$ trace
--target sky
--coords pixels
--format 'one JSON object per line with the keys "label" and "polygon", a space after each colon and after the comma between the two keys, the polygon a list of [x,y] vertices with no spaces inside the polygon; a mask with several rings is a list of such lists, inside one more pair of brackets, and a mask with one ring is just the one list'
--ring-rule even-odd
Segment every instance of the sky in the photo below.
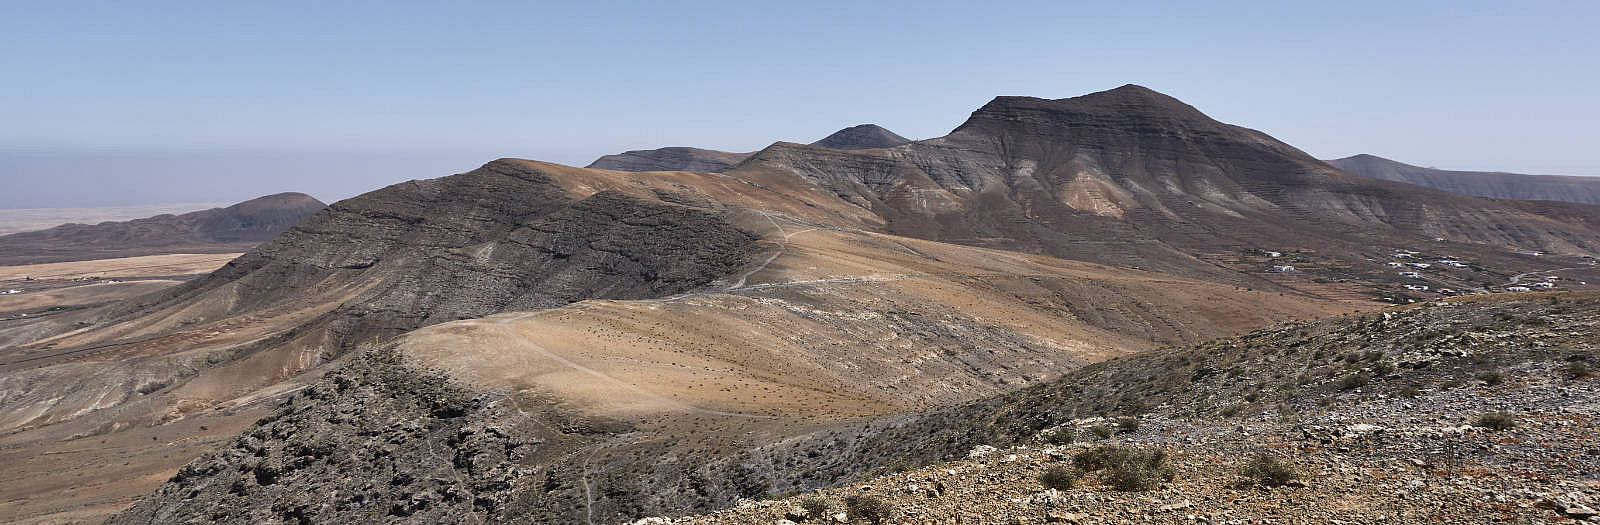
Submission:
{"label": "sky", "polygon": [[401,181],[464,172],[499,157],[520,157],[581,166],[606,153],[671,145],[751,152],[778,140],[811,142],[845,126],[874,122],[914,140],[942,136],[995,95],[1069,97],[1135,83],[1178,97],[1219,120],[1261,130],[1322,159],[1366,153],[1439,168],[1600,176],[1600,37],[1600,2],[1002,2],[362,2],[47,2],[0,0],[0,208],[76,207],[238,200],[284,191],[301,191],[330,202]]}

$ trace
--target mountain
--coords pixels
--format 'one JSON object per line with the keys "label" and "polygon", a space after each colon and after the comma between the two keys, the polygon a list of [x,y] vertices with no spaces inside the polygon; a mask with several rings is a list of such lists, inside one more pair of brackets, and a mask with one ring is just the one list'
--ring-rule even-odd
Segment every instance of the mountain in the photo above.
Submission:
{"label": "mountain", "polygon": [[813,145],[836,149],[852,150],[885,148],[905,144],[911,141],[875,124],[862,124],[840,130],[818,141],[811,143]]}
{"label": "mountain", "polygon": [[1362,176],[1419,185],[1462,194],[1502,199],[1563,201],[1590,204],[1600,204],[1600,177],[1531,175],[1497,172],[1458,171],[1419,167],[1367,154],[1325,161],[1339,169]]}
{"label": "mountain", "polygon": [[[720,172],[602,170],[504,158],[467,173],[399,184],[336,203],[203,278],[119,303],[4,321],[0,334],[0,461],[12,466],[0,478],[0,512],[29,516],[125,509],[112,522],[620,522],[650,515],[709,510],[785,490],[843,483],[893,460],[884,450],[927,449],[907,461],[938,457],[966,438],[929,427],[947,413],[1043,384],[1110,359],[1237,335],[1276,323],[1371,308],[1408,281],[1383,264],[1398,250],[1468,259],[1469,265],[1429,270],[1427,280],[1487,291],[1547,270],[1574,283],[1600,280],[1600,272],[1577,255],[1600,244],[1596,206],[1483,199],[1343,173],[1257,131],[1219,123],[1175,99],[1135,85],[1068,99],[997,97],[946,137],[860,151],[778,142]],[[1143,376],[1116,376],[1101,385],[1107,394],[1069,401],[1101,412],[1129,406]],[[1152,377],[1176,364],[1137,360]],[[888,431],[908,424],[938,440]],[[98,495],[144,493],[140,503]]]}
{"label": "mountain", "polygon": [[1134,265],[1214,279],[1221,252],[1288,246],[1312,249],[1352,263],[1441,238],[1458,243],[1579,254],[1594,253],[1600,246],[1596,228],[1600,208],[1574,204],[1494,201],[1344,173],[1260,132],[1218,122],[1178,100],[1139,86],[1130,85],[1103,92],[1059,100],[1000,96],[978,110],[949,135],[881,150],[841,151],[781,142],[756,153],[726,173],[792,173],[886,219],[886,231],[907,236],[1038,253],[1123,266]]}
{"label": "mountain", "polygon": [[[668,147],[650,150],[638,150],[603,156],[589,164],[587,168],[637,172],[654,171],[678,171],[717,172],[725,170],[748,158],[752,153],[736,153],[689,147]],[[910,141],[879,126],[872,124],[863,124],[840,130],[812,144],[828,148],[849,150],[883,148],[904,144]]]}
{"label": "mountain", "polygon": [[714,172],[723,170],[737,163],[747,157],[750,153],[735,153],[689,147],[667,147],[657,149],[628,151],[623,153],[603,156],[589,164],[586,168],[637,172],[652,171],[681,171]]}
{"label": "mountain", "polygon": [[272,238],[326,207],[322,202],[302,193],[283,193],[256,198],[230,206],[174,215],[167,214],[121,222],[104,222],[97,224],[67,224],[43,230],[17,233],[0,237],[0,266],[173,253],[220,253],[244,251],[258,243]]}

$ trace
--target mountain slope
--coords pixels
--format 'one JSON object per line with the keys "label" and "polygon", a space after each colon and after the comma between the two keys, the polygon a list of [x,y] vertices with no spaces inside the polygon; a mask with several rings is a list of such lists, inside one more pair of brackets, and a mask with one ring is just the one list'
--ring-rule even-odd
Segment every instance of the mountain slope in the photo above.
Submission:
{"label": "mountain slope", "polygon": [[[1067,373],[1059,380],[988,400],[875,427],[809,439],[818,449],[779,450],[778,444],[748,457],[809,458],[788,466],[793,477],[839,469],[877,468],[877,474],[822,492],[745,505],[672,523],[759,523],[779,520],[806,501],[825,497],[837,504],[855,495],[880,498],[903,519],[939,523],[978,516],[997,521],[1092,523],[1138,516],[1143,523],[1258,522],[1504,523],[1578,520],[1595,515],[1600,419],[1600,379],[1591,373],[1596,356],[1600,302],[1593,294],[1500,296],[1431,303],[1374,314],[1279,326],[1238,338],[1114,359]],[[1128,477],[1081,471],[1095,455],[1114,448],[1162,452],[1172,477],[1143,486],[1122,484]],[[1276,481],[1246,468],[1263,454],[1279,465]],[[1069,482],[1046,488],[1040,475],[1052,470],[1068,472]],[[839,445],[869,434],[860,449]],[[774,480],[776,491],[791,488],[782,477]],[[1499,413],[1498,426],[1484,420]],[[933,460],[927,468],[907,469]]]}
{"label": "mountain slope", "polygon": [[1444,170],[1415,166],[1367,154],[1325,161],[1339,169],[1362,176],[1419,185],[1462,194],[1502,199],[1562,201],[1589,204],[1600,204],[1600,177],[1589,177],[1515,174],[1511,173]]}
{"label": "mountain slope", "polygon": [[230,206],[176,215],[162,215],[122,222],[105,222],[93,225],[67,224],[48,229],[0,236],[0,265],[13,265],[187,252],[196,253],[219,253],[243,251],[260,242],[270,239],[324,208],[325,204],[302,193],[283,193],[253,199]]}

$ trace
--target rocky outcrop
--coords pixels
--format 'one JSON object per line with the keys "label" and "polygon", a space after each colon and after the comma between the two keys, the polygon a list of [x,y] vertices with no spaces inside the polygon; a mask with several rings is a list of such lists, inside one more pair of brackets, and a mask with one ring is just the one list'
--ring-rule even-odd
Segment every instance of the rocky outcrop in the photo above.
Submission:
{"label": "rocky outcrop", "polygon": [[121,222],[105,222],[93,225],[67,224],[48,229],[0,236],[0,265],[11,265],[176,253],[220,253],[244,251],[281,233],[325,207],[322,202],[302,193],[283,193],[258,198],[230,206],[176,215],[163,215]]}
{"label": "rocky outcrop", "polygon": [[1429,187],[1461,194],[1501,199],[1562,201],[1589,204],[1600,204],[1600,177],[1541,175],[1529,175],[1510,173],[1445,170],[1415,166],[1367,154],[1325,161],[1339,169],[1362,176]]}
{"label": "rocky outcrop", "polygon": [[905,144],[911,141],[875,124],[863,124],[842,129],[822,139],[812,143],[812,145],[835,149],[855,150],[885,148]]}

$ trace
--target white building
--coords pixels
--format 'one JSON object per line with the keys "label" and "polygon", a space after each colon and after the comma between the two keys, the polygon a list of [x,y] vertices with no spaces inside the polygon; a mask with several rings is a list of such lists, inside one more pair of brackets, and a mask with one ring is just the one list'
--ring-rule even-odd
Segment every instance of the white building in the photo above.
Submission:
{"label": "white building", "polygon": [[1273,266],[1272,270],[1275,272],[1291,272],[1295,271],[1295,266],[1281,265],[1279,266]]}

